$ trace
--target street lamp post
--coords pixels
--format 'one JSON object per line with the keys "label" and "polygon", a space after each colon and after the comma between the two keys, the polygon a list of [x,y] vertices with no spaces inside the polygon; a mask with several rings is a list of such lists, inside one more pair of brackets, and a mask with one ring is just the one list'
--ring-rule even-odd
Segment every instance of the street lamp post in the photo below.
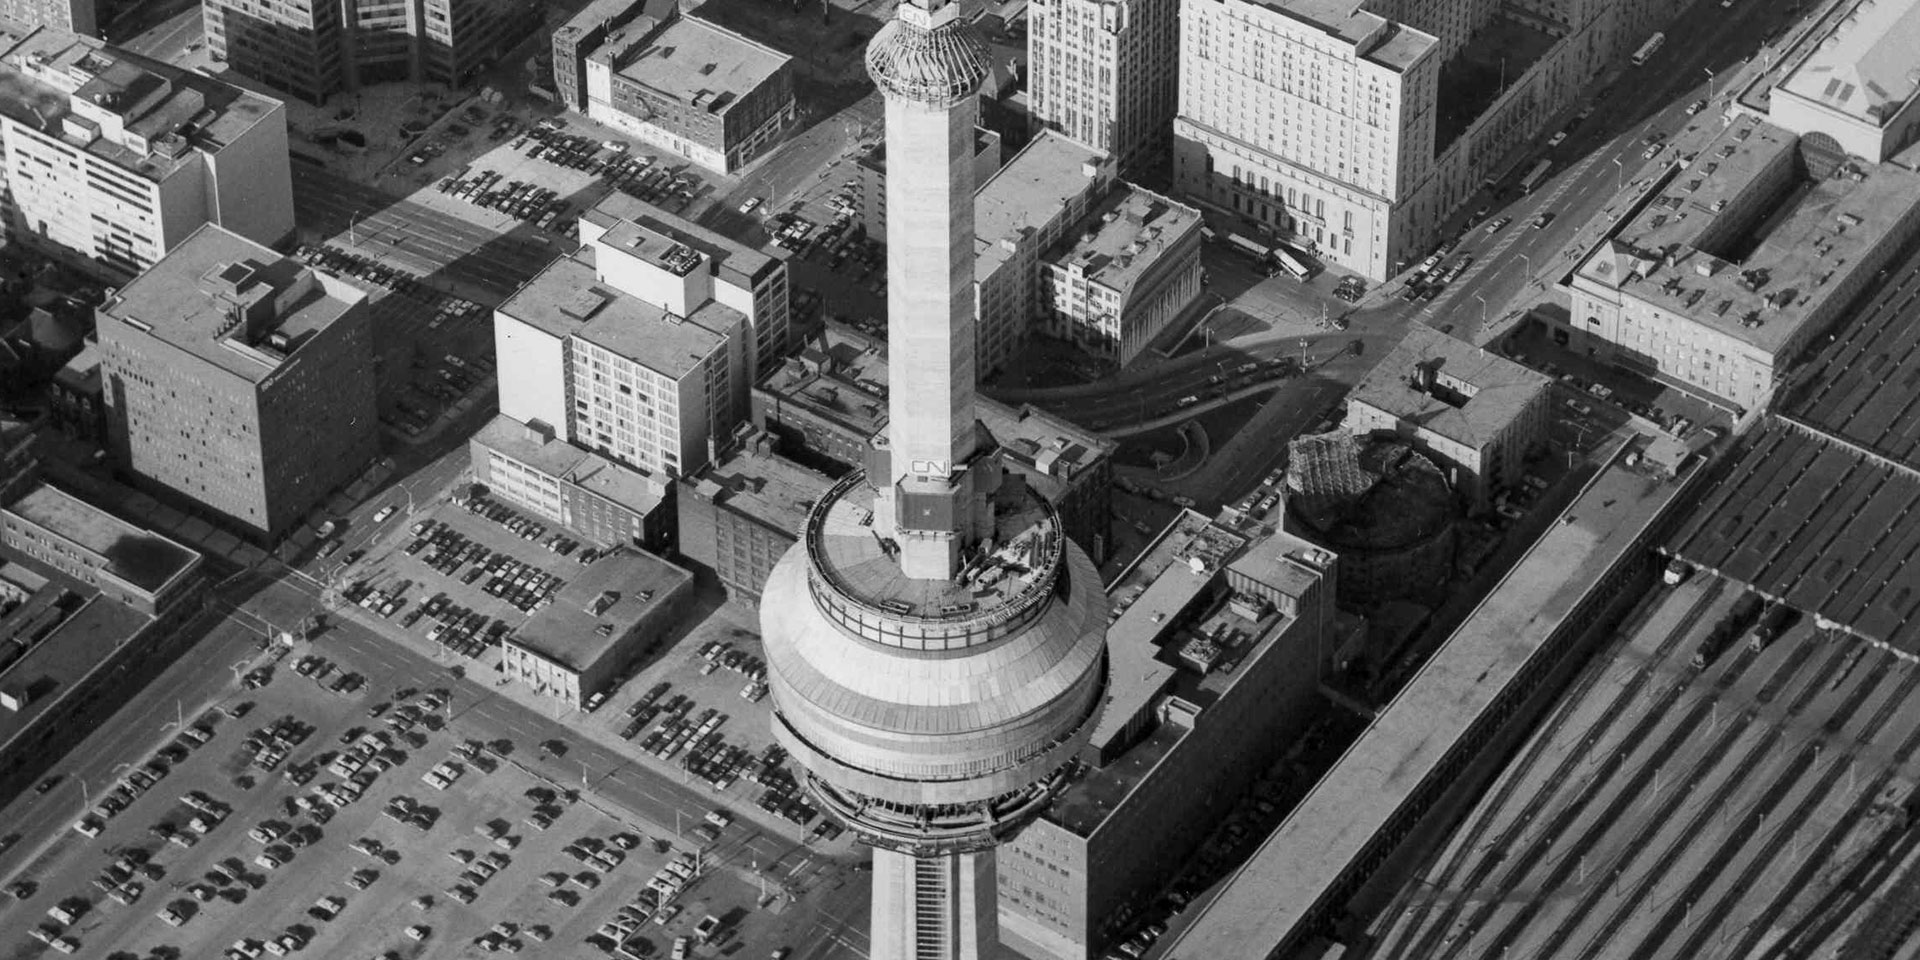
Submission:
{"label": "street lamp post", "polygon": [[1616,193],[1624,190],[1624,164],[1620,157],[1616,156],[1612,158],[1612,162],[1616,167]]}
{"label": "street lamp post", "polygon": [[1710,105],[1715,95],[1715,75],[1713,69],[1706,67],[1702,67],[1703,71],[1709,79],[1709,94],[1707,99]]}
{"label": "street lamp post", "polygon": [[1488,313],[1488,302],[1485,296],[1479,293],[1474,293],[1474,298],[1479,301],[1482,307],[1482,328],[1486,326],[1489,320]]}
{"label": "street lamp post", "polygon": [[1526,279],[1530,282],[1533,278],[1533,271],[1530,258],[1527,254],[1516,252],[1516,256],[1523,261],[1527,274]]}
{"label": "street lamp post", "polygon": [[355,226],[360,213],[356,210],[350,217],[348,233],[350,245],[357,246],[357,235],[355,231]]}

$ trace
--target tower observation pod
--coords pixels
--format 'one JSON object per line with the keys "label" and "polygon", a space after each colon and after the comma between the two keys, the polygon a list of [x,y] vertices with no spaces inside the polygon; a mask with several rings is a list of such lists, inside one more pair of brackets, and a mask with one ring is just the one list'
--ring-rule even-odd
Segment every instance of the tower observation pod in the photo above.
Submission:
{"label": "tower observation pod", "polygon": [[1090,735],[1105,691],[1105,623],[1100,580],[1092,561],[1064,535],[1055,508],[1002,468],[997,442],[975,418],[974,259],[972,136],[978,110],[974,95],[989,69],[988,48],[951,2],[907,0],[868,45],[866,66],[886,100],[890,418],[885,436],[875,437],[863,471],[844,476],[809,510],[801,540],[777,563],[762,593],[762,617],[776,737],[805,771],[805,786],[819,806],[874,849],[871,960],[967,960],[992,954],[997,938],[994,848],[1045,808]]}

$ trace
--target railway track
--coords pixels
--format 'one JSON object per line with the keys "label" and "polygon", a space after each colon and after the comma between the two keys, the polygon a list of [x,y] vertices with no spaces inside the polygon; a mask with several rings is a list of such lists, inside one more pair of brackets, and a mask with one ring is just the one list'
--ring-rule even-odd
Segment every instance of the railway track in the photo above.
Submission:
{"label": "railway track", "polygon": [[[1657,647],[1654,655],[1616,694],[1594,730],[1604,733],[1643,690],[1725,588],[1725,582],[1716,580],[1688,610]],[[1437,885],[1442,889],[1450,889],[1460,867],[1468,862],[1489,825],[1499,821],[1509,824],[1492,843],[1503,848],[1514,842],[1558,789],[1536,791],[1519,817],[1503,818],[1491,814],[1509,803],[1518,785],[1526,780],[1524,766],[1508,776],[1493,804],[1486,806],[1490,814],[1480,819]],[[1438,922],[1430,925],[1422,935],[1419,924],[1432,910],[1428,907],[1408,928],[1398,947],[1377,950],[1375,956],[1424,960],[1445,946],[1443,939],[1466,904],[1462,898],[1450,903]],[[1586,757],[1587,751],[1584,747],[1565,756],[1547,782],[1558,785],[1571,785],[1571,774]],[[1544,736],[1538,736],[1526,762],[1536,762],[1572,711],[1559,710]],[[1484,884],[1499,862],[1483,857],[1476,862],[1461,890],[1472,891]],[[1591,666],[1582,680],[1584,690],[1590,688],[1605,671]],[[1628,751],[1644,730],[1631,730],[1620,752]],[[1609,764],[1617,763],[1618,753],[1610,750]],[[1678,684],[1669,689],[1669,696],[1678,696]]]}
{"label": "railway track", "polygon": [[[1682,946],[1679,956],[1705,957],[1708,939],[1727,922],[1729,916],[1765,871],[1777,869],[1780,863],[1779,852],[1793,834],[1777,830],[1706,912],[1702,922]],[[1855,751],[1849,749],[1837,757],[1820,786],[1806,794],[1797,806],[1781,819],[1781,825],[1810,823],[1813,811],[1827,799],[1843,767],[1855,759]],[[1920,689],[1920,670],[1909,670],[1893,695],[1868,719],[1857,742],[1864,742],[1870,733],[1882,729],[1900,705]],[[1749,820],[1741,826],[1742,836],[1738,843],[1728,842],[1728,847],[1744,847],[1756,824]],[[1862,796],[1875,796],[1884,785],[1886,777],[1884,772]],[[1916,730],[1907,750],[1920,745],[1920,730]],[[1689,898],[1697,902],[1702,892],[1689,891]]]}
{"label": "railway track", "polygon": [[[1666,729],[1667,733],[1652,755],[1642,760],[1631,780],[1596,818],[1582,818],[1591,796],[1585,794],[1562,812],[1545,836],[1559,838],[1575,823],[1586,825],[1580,837],[1573,842],[1572,850],[1558,861],[1539,885],[1545,888],[1563,888],[1582,857],[1605,837],[1606,833],[1644,793],[1648,783],[1691,737],[1713,707],[1707,701],[1698,702],[1678,724],[1672,723],[1668,713],[1681,694],[1678,683],[1663,701],[1643,716],[1640,730]],[[1523,904],[1519,912],[1505,924],[1492,941],[1495,948],[1510,949],[1518,935],[1538,916],[1543,905],[1537,901]],[[1797,675],[1804,658],[1791,658],[1770,675],[1768,685],[1777,686],[1785,675]],[[1727,733],[1722,736],[1721,748],[1753,721],[1751,714],[1743,714],[1741,719],[1730,720]],[[1840,659],[1830,656],[1807,687],[1812,692],[1825,677],[1840,666]],[[1737,660],[1729,670],[1744,670],[1755,661],[1750,655]],[[1540,851],[1521,860],[1528,863],[1545,860]],[[1609,760],[1609,769],[1624,763],[1618,756]],[[1588,892],[1590,897],[1605,887],[1601,883]]]}
{"label": "railway track", "polygon": [[[1677,837],[1662,852],[1649,874],[1656,876],[1670,876],[1674,864],[1689,850],[1693,839],[1706,835],[1716,811],[1722,810],[1745,785],[1750,776],[1762,766],[1765,758],[1786,737],[1786,729],[1776,725],[1745,757]],[[1716,843],[1714,854],[1667,908],[1637,949],[1640,953],[1659,946],[1678,924],[1693,922],[1692,905],[1701,898],[1723,867],[1743,846],[1726,838]],[[1742,814],[1738,829],[1747,830],[1765,819],[1819,761],[1820,747],[1809,743],[1794,755],[1785,774],[1774,779],[1756,803]],[[1617,936],[1619,929],[1651,892],[1643,887],[1619,907],[1580,955],[1583,960],[1591,960]],[[1850,719],[1880,686],[1877,681],[1857,685],[1833,716]],[[1822,793],[1830,789],[1841,768],[1831,762],[1820,787]],[[1628,846],[1637,849],[1642,842],[1653,839],[1649,836],[1636,837]],[[1810,687],[1811,694],[1803,694],[1803,703],[1818,693],[1818,687]]]}
{"label": "railway track", "polygon": [[[1869,804],[1856,803],[1820,840],[1766,906],[1756,915],[1762,918],[1784,916],[1798,892],[1811,886],[1816,875],[1831,859],[1838,846],[1872,810]],[[1920,728],[1906,738],[1879,775],[1870,782],[1861,796],[1876,796],[1897,778],[1898,774],[1920,751]],[[1775,931],[1771,925],[1757,925],[1745,932],[1728,957],[1777,957],[1788,960],[1793,956],[1780,951],[1778,942],[1769,945],[1765,954],[1759,952],[1764,942]],[[1890,716],[1892,711],[1882,711]]]}
{"label": "railway track", "polygon": [[[1488,814],[1475,819],[1462,840],[1455,845],[1456,853],[1429,888],[1448,891],[1459,871],[1471,860],[1489,826],[1503,819],[1493,814],[1505,808],[1521,785],[1528,782],[1526,774],[1550,748],[1579,703],[1605,675],[1605,669],[1597,665],[1584,668],[1569,695],[1563,697],[1544,730],[1534,734],[1524,754],[1516,760],[1488,803],[1478,804]],[[1714,579],[1662,640],[1640,670],[1631,676],[1590,731],[1589,746],[1602,736],[1672,653],[1684,637],[1725,590],[1726,580]],[[1403,924],[1406,934],[1400,945],[1383,945],[1373,953],[1378,956],[1394,956],[1394,950],[1419,931],[1430,912],[1448,901],[1437,897],[1411,908],[1413,915]],[[1649,603],[1616,632],[1621,639],[1607,653],[1616,652],[1643,625],[1658,605]],[[1563,784],[1588,751],[1584,747],[1565,756],[1546,783]]]}

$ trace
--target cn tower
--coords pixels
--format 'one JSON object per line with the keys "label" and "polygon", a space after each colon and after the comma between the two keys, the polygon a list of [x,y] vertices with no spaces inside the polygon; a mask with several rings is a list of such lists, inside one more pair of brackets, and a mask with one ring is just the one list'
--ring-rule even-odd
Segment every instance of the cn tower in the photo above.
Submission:
{"label": "cn tower", "polygon": [[805,771],[805,786],[819,806],[874,849],[871,960],[969,960],[993,954],[997,937],[994,848],[1041,811],[1062,784],[1093,727],[1105,689],[1104,614],[1099,576],[1088,556],[1063,535],[1055,508],[1002,469],[997,444],[975,417],[974,251],[972,147],[977,89],[988,72],[988,49],[951,0],[905,0],[867,47],[866,66],[885,98],[888,220],[889,423],[860,471],[842,478],[809,510],[802,539],[777,563],[763,591],[762,618],[776,737]]}

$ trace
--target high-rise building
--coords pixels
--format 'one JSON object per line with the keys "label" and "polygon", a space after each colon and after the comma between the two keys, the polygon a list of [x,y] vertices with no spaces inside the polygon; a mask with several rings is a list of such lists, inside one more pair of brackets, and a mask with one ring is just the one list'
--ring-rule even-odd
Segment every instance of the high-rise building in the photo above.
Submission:
{"label": "high-rise building", "polygon": [[1413,249],[1406,221],[1412,216],[1436,217],[1435,210],[1405,210],[1432,168],[1440,60],[1437,37],[1348,4],[1303,0],[1269,4],[1238,0],[1221,3],[1186,0],[1181,7],[1180,107],[1174,130],[1174,181],[1181,196],[1269,225],[1274,233],[1370,277],[1383,277]]}
{"label": "high-rise building", "polygon": [[[1515,0],[1181,0],[1179,110],[1174,125],[1174,186],[1180,198],[1230,217],[1321,260],[1376,280],[1399,272],[1438,242],[1451,214],[1490,188],[1499,188],[1538,156],[1536,138],[1585,92],[1588,84],[1684,6],[1652,0]],[[1501,64],[1495,83],[1471,79],[1485,64]]]}
{"label": "high-rise building", "polygon": [[7,236],[119,283],[150,267],[204,224],[215,223],[251,241],[270,245],[285,239],[294,230],[285,105],[212,78],[113,48],[96,39],[53,28],[18,28],[0,23],[0,225]]}
{"label": "high-rise building", "polygon": [[119,291],[99,308],[97,325],[111,441],[120,465],[147,483],[219,514],[256,540],[276,539],[341,486],[359,475],[379,451],[372,336],[364,292],[218,226],[208,224]]}
{"label": "high-rise building", "polygon": [[241,75],[318,105],[340,91],[351,91],[364,84],[408,81],[463,86],[541,23],[540,8],[513,0],[426,0],[399,5],[381,0],[297,0],[286,4],[248,0],[207,0],[202,7],[209,51]]}
{"label": "high-rise building", "polygon": [[993,437],[975,418],[972,135],[990,52],[954,2],[912,0],[876,33],[867,50],[867,66],[885,99],[889,222],[888,266],[889,352],[893,383],[913,386],[890,393],[888,433],[867,458],[867,470],[842,477],[808,510],[803,538],[774,566],[761,603],[775,736],[804,770],[806,788],[820,807],[874,847],[871,957],[875,960],[974,960],[998,949],[995,847],[1043,809],[1093,729],[1105,684],[1106,659],[1098,575],[1085,553],[1063,535],[1053,506],[1003,470]]}
{"label": "high-rise building", "polygon": [[612,34],[584,60],[585,100],[581,108],[590,118],[719,173],[734,172],[776,144],[797,114],[791,58],[772,48],[694,16],[681,16],[670,10],[660,17],[644,16]]}
{"label": "high-rise building", "polygon": [[552,263],[496,309],[495,332],[500,414],[652,475],[678,476],[698,470],[711,456],[709,441],[724,440],[746,413],[752,335],[746,314],[720,298],[713,256],[649,224],[632,219],[608,219],[602,224],[582,219],[581,249]]}
{"label": "high-rise building", "polygon": [[0,17],[26,25],[48,27],[89,36],[99,34],[96,0],[0,0]]}
{"label": "high-rise building", "polygon": [[1034,124],[1062,132],[1115,158],[1121,176],[1140,178],[1160,173],[1169,155],[1170,130],[1177,108],[1179,72],[1179,0],[1035,0],[1028,7],[1029,110]]}

